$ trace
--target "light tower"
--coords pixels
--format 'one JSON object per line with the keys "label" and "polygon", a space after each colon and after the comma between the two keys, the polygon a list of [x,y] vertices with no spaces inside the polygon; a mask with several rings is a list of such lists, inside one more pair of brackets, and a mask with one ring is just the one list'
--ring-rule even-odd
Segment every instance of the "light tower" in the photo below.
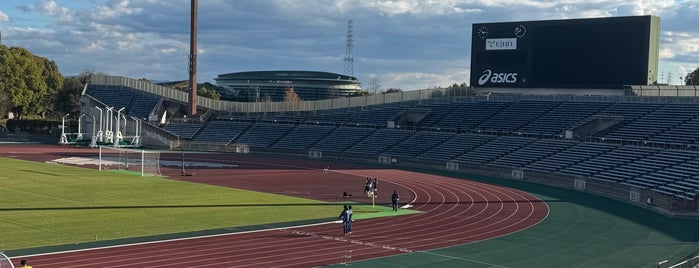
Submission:
{"label": "light tower", "polygon": [[344,59],[345,65],[344,69],[344,73],[349,76],[353,76],[353,64],[354,60],[353,55],[353,23],[351,19],[347,21],[347,25],[346,46],[346,54]]}
{"label": "light tower", "polygon": [[197,24],[198,2],[197,0],[191,0],[191,14],[190,43],[189,66],[189,86],[190,90],[189,103],[189,115],[191,116],[197,114],[197,84],[196,80],[197,58]]}

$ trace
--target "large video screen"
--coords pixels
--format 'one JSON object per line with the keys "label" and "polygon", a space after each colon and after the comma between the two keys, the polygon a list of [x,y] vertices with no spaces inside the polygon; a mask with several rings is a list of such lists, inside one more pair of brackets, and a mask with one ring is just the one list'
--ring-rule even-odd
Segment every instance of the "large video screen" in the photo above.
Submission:
{"label": "large video screen", "polygon": [[625,85],[648,85],[657,81],[657,69],[659,26],[659,18],[651,16],[636,16],[589,19],[485,23],[473,24],[470,85],[478,87],[531,87],[554,88],[621,88]]}

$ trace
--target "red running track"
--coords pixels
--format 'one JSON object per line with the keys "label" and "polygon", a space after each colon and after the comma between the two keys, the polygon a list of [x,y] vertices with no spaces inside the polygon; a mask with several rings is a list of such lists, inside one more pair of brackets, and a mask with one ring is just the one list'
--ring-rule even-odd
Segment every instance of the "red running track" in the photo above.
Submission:
{"label": "red running track", "polygon": [[[354,234],[342,236],[340,225],[331,223],[300,227],[279,229],[131,245],[13,258],[17,262],[22,258],[28,258],[34,267],[205,267],[213,265],[217,267],[308,267],[337,264],[346,260],[349,251],[353,261],[460,245],[502,236],[528,228],[542,221],[548,214],[548,206],[536,197],[515,189],[435,175],[388,169],[347,169],[331,171],[353,179],[356,185],[361,185],[365,177],[379,177],[382,185],[392,185],[408,192],[407,196],[414,197],[412,201],[403,193],[401,202],[411,202],[414,208],[425,213],[393,217],[358,220],[353,223]],[[317,170],[302,172],[305,179],[314,179],[315,183],[332,187],[337,182]],[[288,188],[279,184],[278,180],[268,180],[266,187]],[[202,178],[187,178],[192,180],[213,183],[206,176]],[[252,188],[258,187],[266,181],[260,177]],[[257,170],[253,172],[269,173],[269,170]],[[327,177],[309,178],[310,174]],[[278,189],[272,192],[289,191]],[[390,191],[384,187],[383,192]]]}

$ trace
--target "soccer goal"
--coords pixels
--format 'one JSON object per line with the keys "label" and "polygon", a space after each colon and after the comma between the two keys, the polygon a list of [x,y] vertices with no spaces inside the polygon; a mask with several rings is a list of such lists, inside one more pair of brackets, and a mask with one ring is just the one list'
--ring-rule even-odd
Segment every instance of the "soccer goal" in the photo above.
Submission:
{"label": "soccer goal", "polygon": [[138,173],[142,176],[160,176],[160,151],[153,151],[122,148],[104,147],[100,146],[99,149],[99,163],[98,161],[99,170],[117,170]]}
{"label": "soccer goal", "polygon": [[0,268],[14,268],[13,264],[9,258],[4,253],[0,252]]}

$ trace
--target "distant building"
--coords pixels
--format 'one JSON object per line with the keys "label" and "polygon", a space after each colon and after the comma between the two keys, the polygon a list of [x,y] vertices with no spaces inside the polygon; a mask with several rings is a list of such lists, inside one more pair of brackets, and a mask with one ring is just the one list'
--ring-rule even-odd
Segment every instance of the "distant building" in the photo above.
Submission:
{"label": "distant building", "polygon": [[303,100],[317,100],[346,97],[361,89],[360,82],[354,77],[335,73],[312,71],[278,70],[280,71],[256,71],[222,74],[215,78],[216,84],[232,95],[238,96],[236,100],[253,102],[258,101],[283,101],[285,93],[288,88],[293,88],[297,95]]}

